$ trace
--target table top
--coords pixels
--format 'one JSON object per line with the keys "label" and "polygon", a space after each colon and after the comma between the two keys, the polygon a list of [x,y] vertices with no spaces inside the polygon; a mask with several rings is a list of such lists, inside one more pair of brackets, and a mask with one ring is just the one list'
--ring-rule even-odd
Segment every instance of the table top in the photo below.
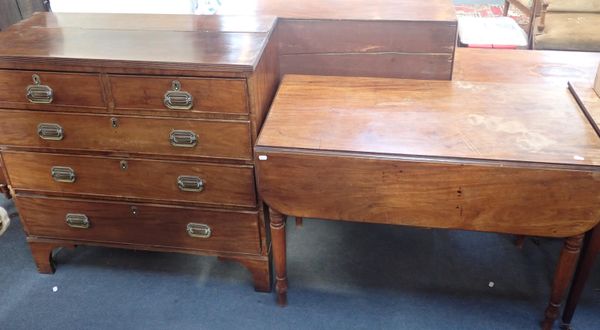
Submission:
{"label": "table top", "polygon": [[65,14],[37,13],[31,18],[15,25],[0,34],[0,67],[12,67],[16,63],[36,62],[41,63],[59,62],[63,65],[128,67],[135,64],[158,69],[221,71],[252,71],[256,67],[276,22],[276,18],[258,16],[244,17],[178,15],[95,14]]}
{"label": "table top", "polygon": [[285,77],[258,141],[257,148],[279,148],[328,152],[333,151],[387,155],[397,155],[421,158],[441,158],[451,161],[475,160],[480,161],[507,161],[568,166],[600,166],[600,140],[567,88],[541,88],[535,85],[455,81],[427,81],[372,78],[352,78],[290,75]]}
{"label": "table top", "polygon": [[456,22],[456,15],[452,0],[372,0],[368,1],[360,0],[329,0],[325,1],[309,0],[292,1],[288,0],[223,0],[221,8],[216,13],[220,15],[266,15],[289,19],[317,19],[336,20],[340,19],[361,20],[388,20],[427,21],[441,21]]}
{"label": "table top", "polygon": [[593,84],[596,71],[600,62],[600,53],[584,52],[514,50],[494,49],[456,48],[453,76],[453,80],[525,84],[535,84],[554,85],[566,88],[568,81]]}

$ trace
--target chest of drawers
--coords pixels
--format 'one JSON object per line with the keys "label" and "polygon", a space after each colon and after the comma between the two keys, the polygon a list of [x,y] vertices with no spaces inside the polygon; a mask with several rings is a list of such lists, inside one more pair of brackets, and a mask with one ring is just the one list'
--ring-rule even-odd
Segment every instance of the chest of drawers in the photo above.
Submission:
{"label": "chest of drawers", "polygon": [[209,255],[240,262],[250,270],[257,291],[270,291],[270,243],[265,230],[266,219],[263,204],[256,193],[252,147],[274,94],[279,78],[276,45],[270,41],[276,19],[271,17],[104,15],[96,21],[93,15],[62,14],[58,15],[40,13],[0,34],[0,141],[3,171],[19,211],[38,270],[44,273],[53,272],[52,251],[60,246],[92,245]]}

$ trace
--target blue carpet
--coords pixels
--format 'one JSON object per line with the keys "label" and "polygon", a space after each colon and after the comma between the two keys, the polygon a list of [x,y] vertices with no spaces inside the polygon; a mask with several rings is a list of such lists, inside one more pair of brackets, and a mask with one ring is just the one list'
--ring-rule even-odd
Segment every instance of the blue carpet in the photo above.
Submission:
{"label": "blue carpet", "polygon": [[[295,228],[293,220],[288,225],[290,291],[288,308],[275,306],[274,295],[253,292],[250,274],[237,263],[218,262],[216,258],[89,247],[79,247],[74,251],[63,250],[57,255],[58,267],[55,275],[41,275],[36,272],[20,223],[15,221],[0,241],[0,329],[9,329],[334,329],[536,329],[548,299],[550,283],[561,242],[544,239],[537,246],[530,238],[522,250],[515,249],[509,236],[471,232],[432,230],[312,220],[306,220],[303,228]],[[600,267],[596,267],[573,321],[577,329],[600,329],[600,291]],[[4,204],[14,211],[13,205],[4,200]],[[492,281],[496,284],[491,288],[487,285]]]}

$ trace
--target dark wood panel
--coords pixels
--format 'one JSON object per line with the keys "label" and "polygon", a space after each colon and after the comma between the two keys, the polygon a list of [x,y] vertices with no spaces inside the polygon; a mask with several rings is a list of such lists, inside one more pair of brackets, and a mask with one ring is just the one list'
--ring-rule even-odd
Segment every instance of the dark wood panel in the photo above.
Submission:
{"label": "dark wood panel", "polygon": [[144,109],[169,110],[164,103],[165,93],[172,90],[172,81],[179,81],[181,85],[181,90],[189,93],[193,98],[193,107],[189,110],[170,110],[181,114],[197,112],[209,112],[247,114],[249,110],[246,85],[246,79],[211,79],[176,77],[138,76],[109,76],[114,105],[116,109]]}
{"label": "dark wood panel", "polygon": [[[16,201],[21,219],[27,223],[29,235],[41,237],[132,244],[145,244],[155,246],[246,253],[260,253],[260,243],[258,223],[258,214],[254,212],[237,212],[202,210],[193,208],[158,206],[135,204],[115,203],[19,196]],[[196,238],[188,235],[186,228],[189,223],[204,224],[210,226],[211,234],[209,238]],[[90,224],[89,228],[72,228],[66,224],[65,218],[68,213],[86,215]]]}
{"label": "dark wood panel", "polygon": [[267,155],[268,159],[257,163],[259,192],[270,207],[285,214],[294,216],[427,227],[460,229],[540,236],[565,237],[580,234],[592,228],[600,219],[600,173],[584,171],[562,171],[551,169],[538,169],[424,162],[397,159],[373,158],[357,155],[344,156],[324,153],[314,154],[273,151],[256,148],[258,157]]}
{"label": "dark wood panel", "polygon": [[452,54],[454,50],[457,24],[444,22],[410,21],[355,21],[347,20],[343,21],[327,20],[282,20],[278,25],[278,33],[280,37],[280,51],[282,55],[297,54],[334,53],[370,53],[387,52],[410,53],[441,53]]}
{"label": "dark wood panel", "polygon": [[277,35],[272,37],[264,52],[261,61],[258,65],[256,71],[248,80],[248,90],[250,98],[251,114],[250,114],[253,125],[252,129],[253,145],[261,128],[264,120],[267,114],[279,84],[279,68]]}
{"label": "dark wood panel", "polygon": [[[0,67],[13,67],[17,64],[24,65],[36,63],[39,68],[50,70],[55,66],[89,66],[98,69],[117,68],[121,69],[136,68],[167,70],[251,72],[254,70],[267,40],[267,33],[251,32],[235,32],[171,31],[157,30],[153,31],[135,30],[82,29],[78,28],[30,28],[26,21],[0,35]],[[138,20],[144,20],[141,14]],[[168,19],[169,15],[165,15],[163,19]]]}
{"label": "dark wood panel", "polygon": [[[101,115],[80,115],[57,113],[46,113],[34,111],[0,110],[0,145],[80,151],[108,151],[154,155],[188,156],[252,160],[250,124],[246,121],[227,121],[184,119],[163,119],[148,117],[137,117]],[[172,146],[170,138],[172,130],[183,130],[195,133],[197,141],[195,146],[191,147]],[[59,140],[47,140],[40,137],[37,126],[43,123],[58,125],[63,131],[63,138]]]}
{"label": "dark wood panel", "polygon": [[[16,191],[36,191],[75,195],[98,196],[115,199],[124,198],[170,202],[180,202],[243,207],[256,207],[256,197],[253,170],[252,166],[217,165],[211,164],[136,159],[81,156],[72,156],[52,154],[12,152],[4,151],[3,158],[11,183]],[[200,192],[181,191],[178,187],[177,180],[181,175],[198,177],[204,181],[204,190]],[[55,182],[51,175],[51,168],[55,166],[68,167],[74,170],[77,179],[73,183]],[[126,161],[126,169],[122,169],[122,161]]]}
{"label": "dark wood panel", "polygon": [[453,55],[449,54],[442,55],[438,54],[381,53],[345,54],[334,54],[327,54],[280,55],[280,69],[281,75],[290,74],[341,76],[360,76],[418,79],[451,80],[452,62]]}
{"label": "dark wood panel", "polygon": [[[96,108],[106,111],[106,107],[103,89],[101,83],[99,74],[63,73],[56,72],[0,70],[0,106],[7,107],[42,109],[54,109],[67,107],[92,108]],[[48,86],[52,89],[53,97],[52,103],[48,104],[36,104],[29,102],[26,96],[28,86],[34,85],[33,78],[34,73],[40,77],[40,84]]]}

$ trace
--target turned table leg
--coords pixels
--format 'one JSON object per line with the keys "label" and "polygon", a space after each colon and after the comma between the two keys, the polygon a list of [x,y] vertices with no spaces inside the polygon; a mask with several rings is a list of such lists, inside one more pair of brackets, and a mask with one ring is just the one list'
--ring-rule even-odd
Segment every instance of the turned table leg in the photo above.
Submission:
{"label": "turned table leg", "polygon": [[286,265],[286,239],[285,224],[286,216],[272,209],[270,209],[270,223],[273,254],[275,270],[275,287],[277,295],[277,303],[281,306],[287,305],[287,291],[288,287]]}
{"label": "turned table leg", "polygon": [[562,327],[568,329],[577,305],[596,258],[600,250],[600,225],[597,225],[592,231],[588,232],[585,246],[582,253],[579,264],[576,271],[563,313],[562,320]]}
{"label": "turned table leg", "polygon": [[582,234],[565,239],[564,246],[563,246],[555,273],[551,291],[551,298],[545,313],[545,318],[542,324],[542,329],[546,330],[550,330],[559,314],[560,310],[560,306],[576,267],[578,258],[580,252],[583,239],[583,234]]}

